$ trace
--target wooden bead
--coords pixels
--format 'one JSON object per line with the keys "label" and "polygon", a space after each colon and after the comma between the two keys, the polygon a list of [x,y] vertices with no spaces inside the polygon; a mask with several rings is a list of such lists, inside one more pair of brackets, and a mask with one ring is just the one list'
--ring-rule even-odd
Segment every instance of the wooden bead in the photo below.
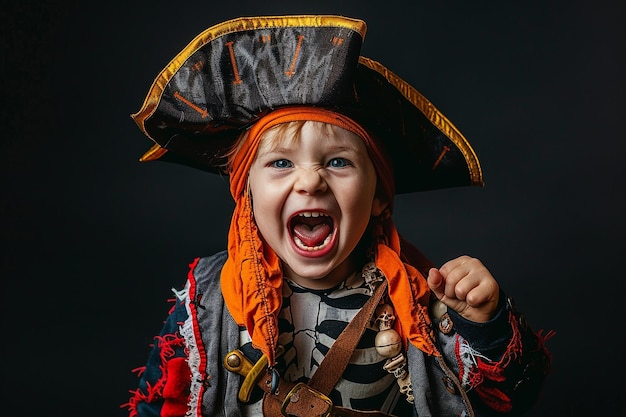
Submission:
{"label": "wooden bead", "polygon": [[390,358],[395,356],[401,351],[402,345],[401,339],[398,333],[393,329],[389,329],[387,330],[379,331],[375,338],[375,346],[377,351],[381,356]]}

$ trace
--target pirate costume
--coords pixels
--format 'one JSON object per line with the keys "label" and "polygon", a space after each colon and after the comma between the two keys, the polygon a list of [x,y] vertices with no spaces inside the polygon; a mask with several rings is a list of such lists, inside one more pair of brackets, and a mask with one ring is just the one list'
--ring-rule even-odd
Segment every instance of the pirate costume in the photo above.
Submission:
{"label": "pirate costume", "polygon": [[[303,416],[460,416],[523,412],[534,403],[550,367],[550,355],[543,343],[549,335],[533,332],[503,293],[496,315],[486,323],[471,323],[432,297],[425,278],[432,264],[413,246],[400,237],[391,218],[394,194],[461,186],[483,186],[482,170],[473,148],[453,124],[420,93],[381,64],[359,55],[366,28],[364,21],[338,16],[304,16],[240,17],[209,28],[192,40],[157,76],[140,111],[131,117],[155,144],[140,160],[173,162],[228,176],[236,205],[230,226],[227,251],[193,261],[185,288],[175,292],[176,301],[144,367],[137,369],[141,380],[126,406],[130,416]],[[363,265],[338,286],[321,292],[301,287],[284,275],[277,255],[262,240],[255,225],[246,184],[248,172],[264,131],[282,123],[309,120],[333,124],[358,135],[365,143],[388,207],[369,224],[370,242]],[[246,135],[231,163],[227,164],[228,153],[241,135]],[[298,309],[304,305],[316,305],[315,311]]]}

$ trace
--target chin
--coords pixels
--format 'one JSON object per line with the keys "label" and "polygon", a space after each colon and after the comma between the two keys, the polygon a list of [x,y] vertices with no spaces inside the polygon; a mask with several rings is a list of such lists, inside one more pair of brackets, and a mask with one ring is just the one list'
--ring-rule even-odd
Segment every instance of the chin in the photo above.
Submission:
{"label": "chin", "polygon": [[[334,287],[343,281],[349,274],[353,272],[344,262],[334,262],[330,260],[315,262],[297,262],[290,264],[286,263],[285,276],[298,284],[310,289],[324,289]],[[343,268],[344,264],[347,268]]]}

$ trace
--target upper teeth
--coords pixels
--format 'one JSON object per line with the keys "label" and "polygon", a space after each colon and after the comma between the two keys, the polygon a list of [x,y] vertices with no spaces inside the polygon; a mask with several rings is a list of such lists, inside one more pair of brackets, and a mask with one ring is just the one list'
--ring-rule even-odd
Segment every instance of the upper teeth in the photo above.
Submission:
{"label": "upper teeth", "polygon": [[297,215],[304,217],[312,217],[327,216],[327,214],[319,212],[302,212]]}

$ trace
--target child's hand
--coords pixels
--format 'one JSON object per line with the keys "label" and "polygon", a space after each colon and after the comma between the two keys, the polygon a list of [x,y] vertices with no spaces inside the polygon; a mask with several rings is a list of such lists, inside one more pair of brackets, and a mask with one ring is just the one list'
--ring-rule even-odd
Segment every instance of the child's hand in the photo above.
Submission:
{"label": "child's hand", "polygon": [[428,285],[436,297],[446,305],[467,319],[476,322],[485,322],[492,318],[498,305],[499,293],[498,283],[487,269],[478,259],[467,256],[461,256],[446,263],[438,269],[430,268],[428,276]]}

